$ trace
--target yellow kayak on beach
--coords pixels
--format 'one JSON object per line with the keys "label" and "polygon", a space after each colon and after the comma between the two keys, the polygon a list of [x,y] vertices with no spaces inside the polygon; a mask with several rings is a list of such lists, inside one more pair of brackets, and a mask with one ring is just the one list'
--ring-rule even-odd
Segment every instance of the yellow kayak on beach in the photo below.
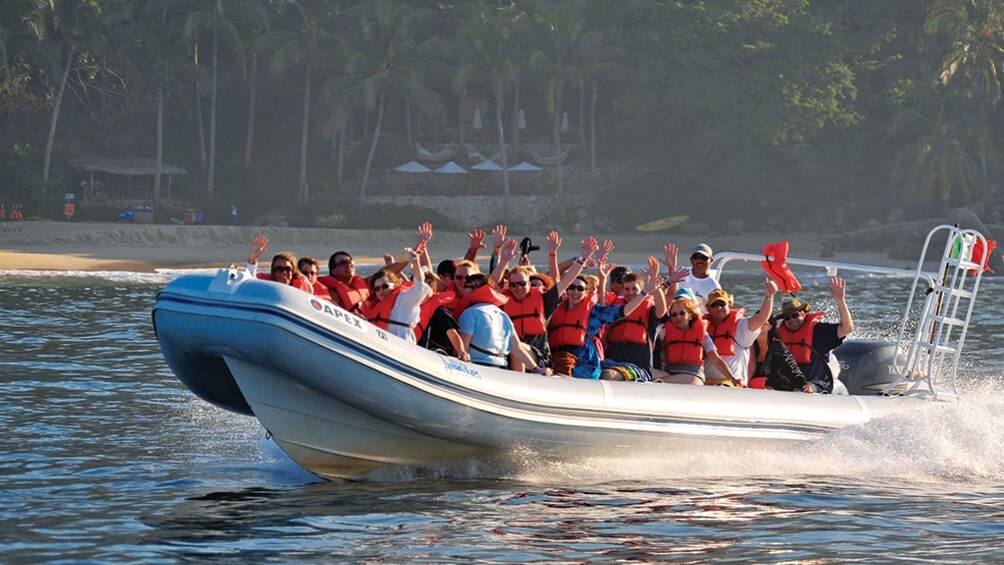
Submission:
{"label": "yellow kayak on beach", "polygon": [[675,215],[641,224],[636,227],[636,231],[647,232],[654,232],[669,229],[677,226],[689,219],[689,215]]}

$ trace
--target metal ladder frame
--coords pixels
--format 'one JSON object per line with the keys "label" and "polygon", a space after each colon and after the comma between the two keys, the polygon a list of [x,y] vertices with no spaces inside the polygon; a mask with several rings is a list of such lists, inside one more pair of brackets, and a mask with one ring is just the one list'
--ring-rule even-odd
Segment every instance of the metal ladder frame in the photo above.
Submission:
{"label": "metal ladder frame", "polygon": [[[976,242],[981,242],[986,254],[987,241],[979,231],[961,229],[957,226],[940,225],[933,228],[927,236],[918,264],[908,301],[903,316],[897,341],[896,367],[899,377],[884,388],[882,394],[924,395],[957,398],[956,376],[960,357],[983,272],[983,265],[971,261]],[[923,269],[932,241],[940,233],[946,233],[946,241],[937,273],[941,280],[933,280]],[[924,294],[924,301],[916,318],[910,314],[922,279],[927,285]],[[916,325],[901,365],[900,358],[909,328],[915,319]],[[955,243],[959,242],[958,257],[952,257]],[[963,299],[969,303],[962,308],[965,316],[960,316],[960,307]],[[957,340],[953,340],[954,328],[960,328]],[[945,366],[946,357],[950,357],[950,368]],[[966,289],[968,280],[972,282],[972,289]],[[943,384],[948,390],[938,390]]]}

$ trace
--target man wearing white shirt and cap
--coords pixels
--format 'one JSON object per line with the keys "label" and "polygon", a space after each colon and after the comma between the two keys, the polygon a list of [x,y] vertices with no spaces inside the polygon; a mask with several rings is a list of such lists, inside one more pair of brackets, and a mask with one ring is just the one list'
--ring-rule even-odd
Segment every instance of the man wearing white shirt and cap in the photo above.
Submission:
{"label": "man wearing white shirt and cap", "polygon": [[713,251],[707,243],[701,243],[693,248],[690,258],[691,266],[691,271],[689,275],[679,282],[679,288],[687,288],[693,291],[702,305],[702,309],[704,311],[703,305],[713,290],[721,288],[717,280],[709,274],[709,268],[713,260]]}

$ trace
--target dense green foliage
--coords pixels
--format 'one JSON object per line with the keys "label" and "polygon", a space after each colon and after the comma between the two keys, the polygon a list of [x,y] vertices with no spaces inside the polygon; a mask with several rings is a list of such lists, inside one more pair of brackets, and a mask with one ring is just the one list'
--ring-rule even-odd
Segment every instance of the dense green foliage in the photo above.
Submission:
{"label": "dense green foliage", "polygon": [[[466,141],[471,100],[486,108],[483,140],[576,146],[565,166],[601,175],[603,167],[629,167],[644,173],[621,184],[603,213],[625,225],[676,213],[702,214],[712,207],[721,219],[757,219],[800,212],[830,213],[839,206],[853,219],[885,218],[890,208],[905,206],[918,213],[939,212],[974,200],[999,200],[1004,172],[1001,99],[1004,80],[1004,2],[997,0],[596,0],[423,1],[419,0],[2,0],[0,8],[0,200],[26,202],[41,212],[58,211],[63,192],[78,190],[84,175],[67,164],[76,157],[157,157],[190,171],[173,179],[172,196],[225,214],[231,203],[241,203],[244,218],[282,206],[298,215],[350,212],[376,181],[375,171],[400,162],[415,143]],[[568,194],[561,164],[549,191]],[[521,107],[528,117],[527,130],[515,128]],[[562,117],[567,111],[573,128],[562,133]],[[508,176],[498,194],[510,195]],[[166,196],[158,181],[155,199]]]}

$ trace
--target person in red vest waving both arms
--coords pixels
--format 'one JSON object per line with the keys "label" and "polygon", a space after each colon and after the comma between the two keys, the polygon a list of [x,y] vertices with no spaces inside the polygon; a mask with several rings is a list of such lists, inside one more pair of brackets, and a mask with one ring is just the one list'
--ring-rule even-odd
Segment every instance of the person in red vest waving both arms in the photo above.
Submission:
{"label": "person in red vest waving both arms", "polygon": [[854,328],[853,320],[846,302],[846,284],[844,280],[834,277],[830,279],[829,294],[838,307],[840,321],[836,324],[822,322],[823,312],[811,312],[810,304],[800,302],[796,297],[782,304],[782,313],[775,318],[783,321],[778,327],[778,335],[793,356],[805,375],[814,392],[823,393],[846,394],[846,388],[837,378],[829,364],[831,351],[842,343]]}

